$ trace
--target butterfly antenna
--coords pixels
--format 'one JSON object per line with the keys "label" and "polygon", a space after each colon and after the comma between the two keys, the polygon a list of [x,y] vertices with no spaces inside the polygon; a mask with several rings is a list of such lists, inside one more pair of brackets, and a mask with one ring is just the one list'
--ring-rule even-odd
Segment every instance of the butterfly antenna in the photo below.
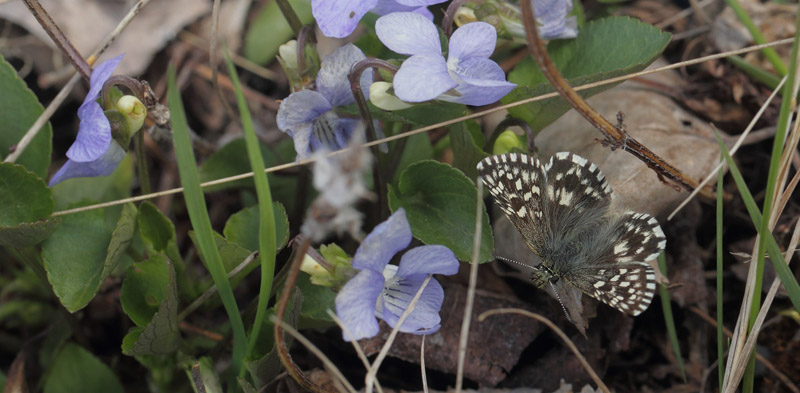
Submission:
{"label": "butterfly antenna", "polygon": [[559,303],[566,317],[571,323],[576,324],[572,319],[569,314],[555,286],[552,282],[548,281],[555,297]]}
{"label": "butterfly antenna", "polygon": [[498,260],[504,261],[504,262],[516,264],[534,270],[538,270],[538,268],[509,258],[501,257],[503,256],[494,255],[494,257]]}

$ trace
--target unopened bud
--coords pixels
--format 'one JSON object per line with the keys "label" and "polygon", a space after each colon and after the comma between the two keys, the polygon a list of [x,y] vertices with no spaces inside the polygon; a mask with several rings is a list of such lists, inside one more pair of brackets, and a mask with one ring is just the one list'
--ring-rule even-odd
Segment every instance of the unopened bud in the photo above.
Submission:
{"label": "unopened bud", "polygon": [[410,108],[414,106],[401,100],[387,91],[392,87],[392,84],[384,81],[379,81],[370,85],[370,89],[369,100],[378,108],[388,111],[394,111]]}

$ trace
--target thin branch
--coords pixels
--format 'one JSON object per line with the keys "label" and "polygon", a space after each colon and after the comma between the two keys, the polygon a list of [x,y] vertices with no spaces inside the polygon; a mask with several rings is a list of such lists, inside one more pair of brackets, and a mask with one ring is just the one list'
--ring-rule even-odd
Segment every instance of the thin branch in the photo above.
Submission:
{"label": "thin branch", "polygon": [[478,321],[481,322],[492,315],[514,313],[526,316],[535,319],[544,324],[552,330],[564,341],[567,346],[575,355],[581,364],[590,376],[604,393],[610,393],[609,389],[599,377],[585,358],[580,352],[570,338],[551,321],[543,316],[525,310],[513,308],[503,308],[490,310],[485,312],[478,317]]}
{"label": "thin branch", "polygon": [[[188,306],[177,315],[177,320],[181,321],[198,308],[217,292],[217,288],[216,285],[212,285],[198,297]],[[230,279],[242,271],[253,262],[258,254],[258,252],[253,252],[238,265],[227,274],[227,278]]]}
{"label": "thin branch", "polygon": [[85,61],[83,57],[64,34],[58,26],[38,0],[23,0],[23,2],[28,8],[37,21],[63,53],[70,61],[76,69],[88,83],[92,72],[90,65]]}
{"label": "thin branch", "polygon": [[540,69],[557,92],[578,112],[599,130],[604,137],[603,144],[614,150],[619,148],[633,155],[655,171],[661,180],[668,179],[690,190],[697,188],[697,182],[689,178],[638,141],[627,134],[622,127],[613,125],[589,105],[566,81],[548,55],[544,43],[539,36],[534,11],[530,1],[522,1],[521,7],[528,45]]}

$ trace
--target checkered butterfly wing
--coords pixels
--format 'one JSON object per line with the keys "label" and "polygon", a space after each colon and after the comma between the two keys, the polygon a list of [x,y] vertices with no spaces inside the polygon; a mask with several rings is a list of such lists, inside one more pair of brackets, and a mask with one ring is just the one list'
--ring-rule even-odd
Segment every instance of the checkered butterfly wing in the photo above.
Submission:
{"label": "checkered butterfly wing", "polygon": [[477,166],[478,172],[497,204],[520,233],[528,246],[535,254],[539,254],[546,241],[546,233],[540,224],[543,219],[542,185],[546,183],[543,169],[538,160],[523,154],[511,153],[484,158]]}
{"label": "checkered butterfly wing", "polygon": [[599,247],[596,258],[570,276],[565,278],[569,283],[577,287],[587,294],[621,311],[635,316],[646,310],[653,299],[656,286],[654,269],[645,261],[654,260],[665,249],[666,239],[656,219],[648,214],[628,212],[614,222],[610,227],[606,247]]}

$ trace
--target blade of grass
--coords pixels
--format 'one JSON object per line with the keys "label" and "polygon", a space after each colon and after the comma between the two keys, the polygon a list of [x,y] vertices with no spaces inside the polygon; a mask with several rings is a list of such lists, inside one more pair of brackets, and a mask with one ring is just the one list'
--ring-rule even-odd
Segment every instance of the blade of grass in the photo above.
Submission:
{"label": "blade of grass", "polygon": [[[665,322],[669,339],[680,370],[684,381],[687,381],[686,376],[684,363],[682,357],[678,338],[672,311],[670,298],[668,288],[664,285],[659,285],[659,290]],[[662,251],[658,258],[658,265],[661,272],[664,276],[667,276],[667,271],[665,255]]]}
{"label": "blade of grass", "polygon": [[[742,24],[747,28],[756,44],[762,44],[766,42],[766,40],[748,14],[741,5],[738,0],[726,0],[726,3],[730,6]],[[765,48],[761,51],[780,76],[786,75],[787,71],[786,65],[781,61],[780,57],[774,49],[770,48]]]}
{"label": "blade of grass", "polygon": [[243,322],[219,252],[214,241],[212,229],[203,193],[200,185],[200,181],[181,98],[175,80],[175,72],[174,67],[171,63],[168,69],[168,100],[171,117],[175,151],[180,177],[184,190],[184,196],[191,223],[196,233],[201,252],[205,259],[208,269],[217,288],[231,324],[233,335],[233,350],[231,368],[233,375],[238,375],[242,365],[243,356],[246,348],[246,337]]}
{"label": "blade of grass", "polygon": [[[778,245],[770,231],[759,232],[759,236],[763,239],[768,254],[777,274],[785,288],[792,303],[796,310],[800,311],[800,287],[791,271],[787,265]],[[718,134],[717,138],[725,158],[731,174],[736,184],[743,201],[754,225],[758,225],[762,219],[761,213],[759,210],[736,165]]]}
{"label": "blade of grass", "polygon": [[723,320],[723,283],[722,279],[723,259],[723,241],[722,237],[723,227],[723,180],[724,176],[722,167],[718,172],[717,180],[716,221],[716,280],[717,302],[717,343],[719,387],[721,389],[723,384],[725,369],[724,355],[725,349],[725,338],[723,330],[724,325]]}
{"label": "blade of grass", "polygon": [[[257,341],[259,333],[264,321],[264,316],[272,287],[275,269],[276,239],[273,205],[271,194],[259,142],[254,129],[250,112],[241,87],[236,70],[226,50],[225,59],[237,99],[237,104],[244,133],[246,145],[250,162],[254,175],[254,179],[259,207],[259,249],[261,269],[261,279],[256,316],[248,339],[245,357],[251,354]],[[243,368],[240,373],[245,373]]]}
{"label": "blade of grass", "polygon": [[[798,48],[798,37],[800,37],[800,18],[797,17],[795,39],[792,48],[789,72],[787,76],[787,82],[782,93],[782,101],[772,149],[769,170],[766,187],[759,232],[763,236],[770,231],[774,197],[779,191],[778,174],[789,124],[789,119],[793,108],[794,96],[793,92],[796,76]],[[766,243],[763,237],[758,247],[756,278],[753,293],[750,317],[748,321],[748,331],[751,329],[760,308]],[[751,356],[747,371],[744,376],[743,392],[748,393],[753,392],[753,381],[755,370],[755,358]],[[735,8],[734,4],[739,5],[737,0],[727,0],[737,13],[738,17],[747,25],[748,16]],[[777,58],[776,62],[770,59],[776,69],[780,72],[778,65],[784,66],[773,49],[772,53]],[[749,28],[754,40],[758,40],[757,29]],[[764,52],[769,60],[770,53]],[[785,68],[781,75],[786,74]],[[780,263],[786,268],[785,262]]]}

